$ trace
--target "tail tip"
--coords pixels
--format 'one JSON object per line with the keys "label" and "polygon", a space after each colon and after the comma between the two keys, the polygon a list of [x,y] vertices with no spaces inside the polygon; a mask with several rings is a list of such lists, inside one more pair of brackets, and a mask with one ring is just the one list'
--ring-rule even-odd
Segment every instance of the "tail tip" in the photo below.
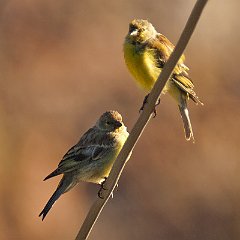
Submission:
{"label": "tail tip", "polygon": [[192,133],[191,135],[187,136],[185,136],[186,141],[190,141],[192,138],[192,143],[194,144],[195,143],[195,139]]}
{"label": "tail tip", "polygon": [[37,216],[40,217],[42,221],[43,221],[46,215],[43,211]]}
{"label": "tail tip", "polygon": [[48,176],[44,178],[43,181],[46,181],[49,177]]}

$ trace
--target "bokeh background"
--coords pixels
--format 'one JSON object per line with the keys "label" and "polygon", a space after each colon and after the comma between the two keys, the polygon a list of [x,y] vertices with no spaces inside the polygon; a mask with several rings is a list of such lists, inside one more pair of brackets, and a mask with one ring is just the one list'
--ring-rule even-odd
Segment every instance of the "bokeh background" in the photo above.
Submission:
{"label": "bokeh background", "polygon": [[[128,23],[134,18],[141,18],[149,20],[175,44],[196,1],[190,0],[183,1],[151,0],[114,1],[74,0],[0,0],[0,7],[0,182],[0,239],[74,239],[91,205],[94,201],[99,187],[92,184],[82,183],[66,194],[56,203],[44,222],[37,216],[55,189],[60,177],[43,183],[42,179],[55,168],[63,155],[96,120],[103,111],[112,109],[117,110],[122,114],[126,125],[131,129],[139,115],[138,110],[141,105],[144,95],[136,86],[124,64],[122,48],[123,41],[128,29]],[[205,105],[202,107],[189,103],[190,112],[196,140],[195,144],[185,141],[181,121],[176,104],[168,95],[164,96],[158,109],[158,116],[150,122],[135,149],[131,158],[124,171],[113,199],[109,201],[88,239],[119,239],[212,240],[240,240],[240,146],[239,135],[240,112],[239,49],[240,35],[239,12],[240,4],[239,0],[225,1],[211,0],[208,4],[193,36],[185,52],[191,76],[194,81],[196,91]]]}

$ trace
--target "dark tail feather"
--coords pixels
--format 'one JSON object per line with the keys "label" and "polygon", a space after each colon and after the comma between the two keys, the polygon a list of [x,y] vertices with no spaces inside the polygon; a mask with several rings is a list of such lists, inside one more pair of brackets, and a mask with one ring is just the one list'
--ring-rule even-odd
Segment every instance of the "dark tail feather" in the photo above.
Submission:
{"label": "dark tail feather", "polygon": [[189,116],[189,113],[187,107],[186,101],[185,101],[180,105],[179,106],[180,113],[182,118],[184,127],[185,135],[186,140],[188,141],[192,138],[193,139],[193,143],[195,142],[192,128]]}
{"label": "dark tail feather", "polygon": [[53,205],[58,199],[62,194],[66,192],[76,184],[72,180],[72,178],[67,179],[65,176],[64,176],[60,182],[56,190],[51,197],[47,203],[44,208],[39,215],[40,218],[42,215],[42,222],[46,216]]}

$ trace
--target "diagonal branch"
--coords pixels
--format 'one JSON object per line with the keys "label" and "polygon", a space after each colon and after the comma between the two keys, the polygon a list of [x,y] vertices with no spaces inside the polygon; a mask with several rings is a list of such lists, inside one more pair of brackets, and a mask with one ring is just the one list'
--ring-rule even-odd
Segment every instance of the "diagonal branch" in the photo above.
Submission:
{"label": "diagonal branch", "polygon": [[107,190],[102,192],[103,199],[97,198],[97,199],[90,209],[82,226],[75,240],[82,240],[87,239],[95,223],[103,208],[107,202],[117,183],[128,159],[137,142],[140,137],[150,118],[155,107],[155,105],[167,81],[171,75],[174,68],[182,54],[187,45],[194,30],[204,8],[208,0],[198,0],[195,5],[185,27],[177,44],[173,52],[168,61],[165,65],[163,69],[148,98],[148,101],[144,108],[144,109],[133,128],[126,142],[118,156],[114,164],[109,176],[104,185]]}

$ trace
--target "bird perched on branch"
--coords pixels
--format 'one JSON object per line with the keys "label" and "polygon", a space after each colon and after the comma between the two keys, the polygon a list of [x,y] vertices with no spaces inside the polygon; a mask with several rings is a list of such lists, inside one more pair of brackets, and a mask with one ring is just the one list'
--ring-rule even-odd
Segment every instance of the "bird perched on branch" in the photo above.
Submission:
{"label": "bird perched on branch", "polygon": [[[124,46],[124,56],[126,64],[130,72],[140,86],[145,90],[149,92],[152,88],[167,61],[174,49],[174,45],[163,35],[157,32],[151,23],[146,20],[136,19],[129,24],[129,31],[125,39]],[[196,94],[193,89],[194,86],[192,81],[188,75],[189,68],[184,63],[186,56],[182,55],[173,71],[171,78],[167,82],[163,90],[163,94],[167,92],[177,101],[183,122],[186,140],[194,139],[193,132],[187,107],[187,101],[190,97],[196,104],[199,103],[203,105]]]}
{"label": "bird perched on branch", "polygon": [[116,111],[107,111],[99,118],[95,125],[91,128],[80,138],[79,142],[75,145],[64,155],[57,168],[43,180],[45,180],[63,174],[63,176],[56,190],[51,197],[42,211],[39,215],[43,220],[57,199],[64,193],[68,191],[76,185],[80,181],[93,182],[91,183],[102,184],[109,174],[113,164],[117,157],[129,134],[122,120],[122,116]]}

